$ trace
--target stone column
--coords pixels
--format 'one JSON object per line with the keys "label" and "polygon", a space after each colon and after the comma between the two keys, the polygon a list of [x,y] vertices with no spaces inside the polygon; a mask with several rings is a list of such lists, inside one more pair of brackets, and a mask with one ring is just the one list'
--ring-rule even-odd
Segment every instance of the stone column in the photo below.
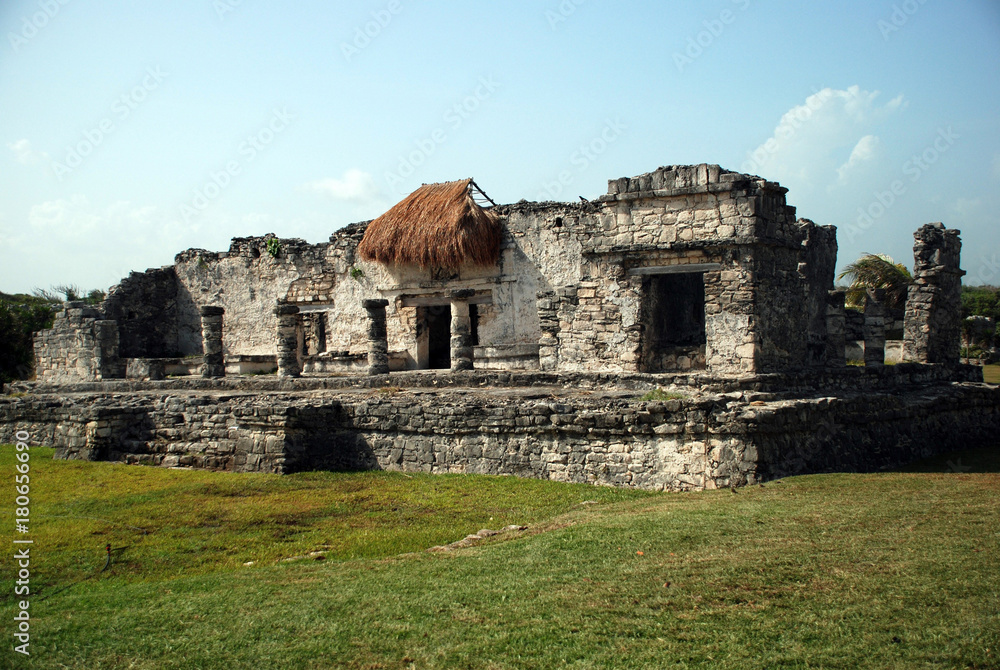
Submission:
{"label": "stone column", "polygon": [[826,346],[826,364],[831,367],[844,367],[846,363],[846,327],[845,306],[846,290],[838,290],[828,291],[827,299],[826,318],[827,341]]}
{"label": "stone column", "polygon": [[539,369],[545,371],[555,370],[558,366],[559,326],[558,305],[554,291],[538,292],[536,303],[540,326],[539,351]]}
{"label": "stone column", "polygon": [[301,371],[298,356],[298,339],[299,307],[279,302],[274,311],[277,318],[276,346],[277,350],[277,376],[282,377],[300,377]]}
{"label": "stone column", "polygon": [[874,290],[869,290],[865,303],[863,332],[864,336],[864,359],[866,367],[884,365],[885,357],[885,292],[882,288]]}
{"label": "stone column", "polygon": [[390,373],[389,364],[386,317],[386,309],[389,300],[381,299],[366,299],[362,304],[368,314],[368,337],[369,345],[368,360],[369,366],[368,375],[384,375]]}
{"label": "stone column", "polygon": [[472,370],[474,356],[471,332],[471,322],[469,306],[469,299],[475,294],[473,289],[460,289],[452,292],[451,297],[451,371]]}
{"label": "stone column", "polygon": [[224,308],[215,306],[205,306],[200,308],[203,342],[204,363],[203,378],[216,378],[225,376],[225,365],[223,353],[223,322]]}
{"label": "stone column", "polygon": [[961,242],[959,230],[947,230],[940,222],[923,226],[915,234],[913,281],[908,290],[904,326],[904,360],[925,363],[957,365],[959,361],[961,318],[961,277],[966,273],[960,269]]}

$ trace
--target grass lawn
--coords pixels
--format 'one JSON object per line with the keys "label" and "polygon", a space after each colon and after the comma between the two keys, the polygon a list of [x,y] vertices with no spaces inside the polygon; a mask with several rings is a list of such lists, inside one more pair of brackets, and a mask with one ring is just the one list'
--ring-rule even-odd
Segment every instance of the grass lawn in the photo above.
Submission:
{"label": "grass lawn", "polygon": [[[554,668],[1000,668],[1000,453],[997,449],[956,454],[915,465],[911,472],[797,477],[744,489],[682,494],[650,494],[509,478],[388,474],[233,475],[51,460],[51,449],[32,452],[32,659],[0,650],[0,667],[63,668]],[[527,524],[530,529],[509,539],[445,553],[405,554],[507,524]],[[12,560],[7,557],[0,584],[4,611],[13,612]],[[0,523],[13,528],[13,485],[0,490]],[[322,547],[328,560],[280,561]],[[13,473],[12,451],[3,447],[0,470]],[[103,573],[105,542],[113,544],[114,563]]]}
{"label": "grass lawn", "polygon": [[1000,384],[1000,365],[989,365],[983,367],[984,378],[987,383],[996,384]]}

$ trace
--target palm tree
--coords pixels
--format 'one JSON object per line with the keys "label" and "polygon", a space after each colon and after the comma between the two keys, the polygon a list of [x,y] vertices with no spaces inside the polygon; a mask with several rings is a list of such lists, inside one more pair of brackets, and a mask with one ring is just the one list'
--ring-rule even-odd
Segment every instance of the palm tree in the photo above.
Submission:
{"label": "palm tree", "polygon": [[911,274],[904,264],[895,262],[889,255],[865,253],[856,261],[845,268],[838,276],[838,281],[846,278],[851,281],[846,293],[846,302],[848,306],[863,307],[869,290],[885,289],[886,305],[889,309],[904,309],[909,285],[913,280]]}

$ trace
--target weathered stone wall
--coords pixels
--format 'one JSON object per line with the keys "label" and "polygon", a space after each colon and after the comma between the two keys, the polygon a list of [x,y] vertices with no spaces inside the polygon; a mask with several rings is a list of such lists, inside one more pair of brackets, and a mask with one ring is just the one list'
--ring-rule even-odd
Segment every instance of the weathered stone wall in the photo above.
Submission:
{"label": "weathered stone wall", "polygon": [[[574,389],[590,392],[604,388],[644,392],[659,388],[686,394],[749,392],[806,396],[825,393],[890,391],[897,388],[945,384],[956,382],[983,383],[983,370],[975,364],[952,367],[906,363],[889,367],[843,367],[817,370],[813,369],[745,376],[715,375],[702,372],[650,374],[633,373],[557,373],[542,371],[502,371],[480,370],[452,373],[400,372],[389,378],[382,376],[319,376],[293,379],[263,376],[249,376],[208,379],[193,377],[148,381],[117,379],[59,384],[20,381],[5,385],[5,392],[27,394],[126,393],[144,392],[169,393],[199,392],[284,393],[390,388],[437,389],[503,388]],[[165,359],[166,366],[174,366],[178,361]],[[367,366],[367,355],[361,364]]]}
{"label": "weathered stone wall", "polygon": [[[786,189],[764,180],[723,170],[716,166],[671,166],[634,178],[613,180],[599,204],[580,208],[576,216],[560,216],[560,233],[579,245],[582,261],[576,282],[568,273],[541,287],[538,305],[546,328],[541,344],[547,366],[563,370],[661,370],[706,368],[717,373],[761,372],[824,364],[826,356],[826,294],[832,289],[836,250],[835,229],[795,220],[795,210],[784,202]],[[641,312],[651,274],[676,272],[685,264],[704,275],[706,345],[650,357],[646,344],[650,324]]]}
{"label": "weathered stone wall", "polygon": [[[194,249],[179,253],[173,270],[176,295],[170,295],[170,268],[129,279],[114,294],[120,329],[134,352],[160,358],[173,345],[179,355],[202,354],[198,308],[211,304],[225,308],[224,352],[229,355],[274,355],[275,301],[297,305],[302,312],[303,349],[314,358],[310,369],[330,369],[367,351],[367,323],[363,300],[387,298],[386,332],[393,369],[424,367],[428,354],[421,309],[448,306],[453,290],[473,291],[469,302],[477,307],[476,333],[480,367],[553,369],[563,371],[651,372],[706,369],[716,373],[741,374],[824,364],[826,351],[826,292],[831,289],[836,250],[834,230],[796,219],[780,185],[710,165],[664,167],[648,174],[610,181],[608,194],[592,204],[520,203],[493,208],[507,230],[497,266],[445,268],[388,267],[359,260],[356,250],[366,224],[350,226],[335,233],[325,245],[267,237],[234,239],[228,252],[216,253]],[[703,339],[651,346],[658,324],[650,320],[657,304],[649,288],[660,273],[675,274],[682,265],[704,283]],[[157,318],[163,323],[132,344],[134,332]],[[137,308],[145,301],[162,304],[159,318]]]}
{"label": "weathered stone wall", "polygon": [[[271,407],[266,397],[257,396],[223,399],[209,395],[154,396],[150,395],[103,395],[95,397],[56,398],[52,396],[13,400],[13,407],[17,414],[16,426],[27,426],[33,444],[56,445],[58,458],[117,461],[144,465],[181,466],[248,472],[283,472],[285,458],[280,426],[284,419]],[[0,417],[12,412],[11,399],[0,397]],[[11,424],[0,419],[0,441],[6,440]]]}
{"label": "weathered stone wall", "polygon": [[904,332],[904,358],[915,362],[954,365],[958,363],[961,322],[961,278],[966,273],[960,269],[961,242],[958,230],[948,230],[940,223],[923,225],[915,234],[913,282],[910,286],[907,298]]}
{"label": "weathered stone wall", "polygon": [[874,393],[854,393],[843,396],[783,401],[751,409],[754,416],[747,426],[757,479],[764,480],[811,472],[868,472],[901,465],[932,455],[981,446],[995,446],[995,432],[1000,426],[1000,387],[943,385]]}
{"label": "weathered stone wall", "polygon": [[106,318],[117,322],[119,333],[119,351],[122,358],[166,358],[179,356],[177,328],[177,276],[173,265],[162,268],[150,269],[143,273],[133,272],[110,290],[101,308]]}
{"label": "weathered stone wall", "polygon": [[858,309],[848,307],[845,311],[845,327],[846,331],[845,335],[846,339],[851,341],[864,340],[864,325],[865,321],[864,312]]}
{"label": "weathered stone wall", "polygon": [[326,258],[327,244],[311,245],[301,240],[278,239],[279,248],[274,256],[268,249],[268,240],[273,238],[234,238],[228,252],[217,253],[194,249],[181,252],[175,259],[175,269],[178,280],[177,313],[178,324],[177,345],[181,355],[202,355],[201,323],[199,309],[204,306],[219,306],[225,310],[226,326],[223,336],[225,354],[271,355],[275,353],[276,316],[272,313],[277,300],[284,300],[293,282],[306,275],[322,273]]}
{"label": "weathered stone wall", "polygon": [[[808,317],[808,327],[805,337],[805,364],[810,366],[830,364],[828,357],[827,306],[829,302],[829,293],[833,291],[838,249],[835,226],[819,226],[808,220],[800,219],[798,223],[806,236],[802,244],[803,252],[798,271],[802,278],[804,293],[804,302],[801,308]],[[844,365],[843,359],[831,362],[838,365]]]}
{"label": "weathered stone wall", "polygon": [[119,356],[118,328],[116,322],[104,319],[100,311],[81,302],[67,302],[61,311],[56,312],[52,328],[35,333],[34,342],[36,379],[42,383],[59,384],[124,377],[125,363]]}
{"label": "weathered stone wall", "polygon": [[835,470],[868,471],[902,464],[919,457],[992,442],[1000,425],[1000,388],[980,384],[948,383],[937,366],[900,366],[902,370],[851,370],[827,376],[842,384],[798,397],[759,391],[700,392],[692,386],[688,396],[665,401],[640,401],[637,393],[605,387],[590,395],[527,387],[492,390],[391,389],[376,391],[349,389],[336,393],[288,393],[146,392],[0,397],[0,441],[10,439],[17,430],[28,430],[34,443],[57,445],[59,457],[114,460],[155,465],[203,467],[239,471],[288,472],[309,469],[366,469],[503,474],[652,489],[682,490],[747,484],[786,475]]}

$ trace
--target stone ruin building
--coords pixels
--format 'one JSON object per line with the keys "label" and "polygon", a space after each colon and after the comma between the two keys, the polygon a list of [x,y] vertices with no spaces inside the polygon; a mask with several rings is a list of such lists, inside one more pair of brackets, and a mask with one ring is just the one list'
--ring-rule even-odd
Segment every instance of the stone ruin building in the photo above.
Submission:
{"label": "stone ruin building", "polygon": [[[62,457],[283,473],[312,468],[412,470],[509,474],[658,489],[692,489],[739,485],[802,472],[877,469],[986,439],[1000,427],[999,390],[982,384],[981,369],[959,364],[960,237],[938,223],[917,230],[914,281],[905,307],[903,364],[884,366],[887,319],[879,292],[872,291],[860,323],[865,366],[847,366],[850,327],[842,289],[835,288],[836,228],[798,219],[779,184],[703,164],[665,167],[637,177],[611,180],[607,194],[592,202],[494,204],[472,179],[423,186],[374,221],[346,226],[321,245],[272,236],[234,239],[227,253],[192,249],[178,254],[173,265],[132,274],[112,289],[99,309],[71,302],[36,339],[37,380],[13,385],[20,394],[0,398],[0,440],[27,425],[37,443],[54,444]],[[653,388],[668,392],[643,398]]]}

